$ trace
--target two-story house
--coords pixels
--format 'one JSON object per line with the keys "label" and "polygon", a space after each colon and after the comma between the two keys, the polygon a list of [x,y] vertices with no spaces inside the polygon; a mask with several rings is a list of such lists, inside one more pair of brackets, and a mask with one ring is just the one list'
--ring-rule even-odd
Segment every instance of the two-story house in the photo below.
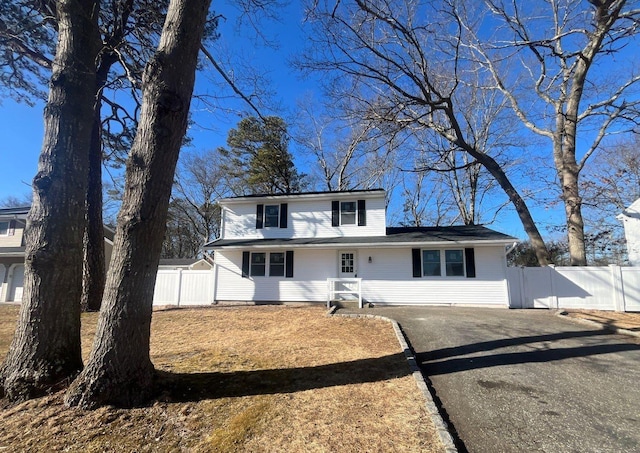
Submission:
{"label": "two-story house", "polygon": [[373,190],[246,196],[220,199],[222,210],[221,238],[206,244],[205,249],[215,251],[215,301],[276,302],[325,302],[329,300],[361,300],[365,303],[384,304],[459,304],[509,306],[509,300],[506,272],[505,246],[513,244],[517,239],[481,226],[467,226],[410,228],[386,227],[385,190]]}
{"label": "two-story house", "polygon": [[[25,239],[24,233],[29,206],[24,207],[0,208],[0,302],[18,302],[22,300],[22,294],[24,279]],[[105,259],[108,266],[110,260],[113,243],[113,231],[105,227]]]}

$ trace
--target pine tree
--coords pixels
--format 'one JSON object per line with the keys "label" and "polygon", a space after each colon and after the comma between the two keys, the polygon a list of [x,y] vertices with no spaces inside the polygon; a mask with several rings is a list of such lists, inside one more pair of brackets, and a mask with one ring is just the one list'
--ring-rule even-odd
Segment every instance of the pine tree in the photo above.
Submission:
{"label": "pine tree", "polygon": [[247,117],[240,121],[237,128],[229,131],[227,142],[229,149],[220,148],[220,153],[225,161],[223,165],[232,191],[238,195],[255,194],[282,194],[298,192],[302,189],[304,176],[297,172],[291,155],[288,150],[288,143],[287,126],[282,118],[271,116],[263,120],[253,117]]}

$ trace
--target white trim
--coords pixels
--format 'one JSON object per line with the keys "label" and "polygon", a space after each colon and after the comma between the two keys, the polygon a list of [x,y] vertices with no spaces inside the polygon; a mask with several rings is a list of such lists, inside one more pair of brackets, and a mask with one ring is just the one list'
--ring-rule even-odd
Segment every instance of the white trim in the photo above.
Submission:
{"label": "white trim", "polygon": [[[358,267],[358,250],[350,248],[342,248],[337,251],[337,274],[340,279],[350,279],[357,278],[359,270]],[[342,265],[342,253],[353,253],[353,273],[343,273],[341,263]]]}
{"label": "white trim", "polygon": [[5,292],[6,294],[4,281],[6,274],[6,267],[4,264],[0,263],[0,302],[5,302]]}
{"label": "white trim", "polygon": [[336,192],[329,192],[310,194],[297,194],[277,195],[251,196],[228,198],[220,199],[218,202],[221,206],[244,203],[251,201],[259,202],[259,200],[292,200],[303,199],[326,200],[341,200],[346,198],[350,199],[356,197],[359,199],[380,198],[384,198],[386,196],[386,192],[382,190],[373,190],[371,191],[358,191]]}

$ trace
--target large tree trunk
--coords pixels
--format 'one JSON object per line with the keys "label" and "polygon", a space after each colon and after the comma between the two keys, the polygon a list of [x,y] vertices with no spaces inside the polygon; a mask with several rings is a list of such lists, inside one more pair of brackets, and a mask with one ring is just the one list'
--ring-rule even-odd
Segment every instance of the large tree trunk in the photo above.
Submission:
{"label": "large tree trunk", "polygon": [[57,5],[58,41],[51,79],[48,102],[44,112],[45,134],[37,173],[33,181],[33,203],[27,219],[24,292],[20,317],[12,345],[3,365],[1,379],[5,394],[12,400],[22,400],[40,395],[72,379],[82,368],[80,333],[80,301],[82,286],[83,233],[89,150],[95,95],[95,63],[99,42],[97,21],[98,3],[94,0],[58,0]]}
{"label": "large tree trunk", "polygon": [[102,208],[102,144],[101,133],[102,129],[100,107],[100,88],[96,90],[97,96],[95,108],[89,156],[88,186],[86,202],[87,215],[84,234],[83,265],[83,279],[81,303],[82,311],[96,311],[100,310],[106,277],[105,272],[105,253]]}
{"label": "large tree trunk", "polygon": [[491,157],[478,151],[462,142],[458,144],[476,160],[485,167],[498,183],[508,197],[515,209],[521,221],[525,231],[528,236],[537,259],[540,266],[546,266],[550,264],[548,250],[524,200],[519,193],[511,183],[501,166]]}
{"label": "large tree trunk", "polygon": [[171,0],[158,50],[146,67],[143,78],[143,104],[139,126],[127,164],[125,188],[122,207],[119,214],[112,261],[108,274],[104,298],[95,340],[88,364],[71,386],[64,401],[69,405],[89,408],[107,404],[130,406],[142,403],[151,397],[154,371],[149,354],[150,330],[154,284],[164,235],[168,205],[178,154],[186,128],[189,108],[194,82],[197,57],[210,0]]}

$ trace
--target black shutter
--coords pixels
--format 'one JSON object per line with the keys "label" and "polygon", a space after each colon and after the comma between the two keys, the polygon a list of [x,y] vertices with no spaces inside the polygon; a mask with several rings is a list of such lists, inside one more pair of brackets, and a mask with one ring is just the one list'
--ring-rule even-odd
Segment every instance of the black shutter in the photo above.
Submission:
{"label": "black shutter", "polygon": [[294,252],[292,251],[286,251],[285,266],[285,277],[288,278],[293,278],[294,270]]}
{"label": "black shutter", "polygon": [[281,204],[280,205],[280,214],[279,227],[282,228],[287,228],[288,209],[288,205],[287,203],[283,203]]}
{"label": "black shutter", "polygon": [[421,255],[421,250],[419,249],[412,249],[412,255],[413,273],[413,277],[417,277],[417,278],[422,276]]}
{"label": "black shutter", "polygon": [[465,254],[466,270],[467,278],[476,278],[475,259],[474,248],[465,248]]}
{"label": "black shutter", "polygon": [[358,216],[358,226],[366,226],[366,201],[364,200],[358,200],[357,202]]}
{"label": "black shutter", "polygon": [[242,277],[244,278],[248,278],[249,276],[250,264],[250,252],[243,252],[242,255]]}
{"label": "black shutter", "polygon": [[264,204],[259,204],[257,205],[256,216],[256,229],[262,229],[263,227],[264,208]]}
{"label": "black shutter", "polygon": [[339,222],[340,210],[339,201],[332,201],[332,226],[339,226]]}

